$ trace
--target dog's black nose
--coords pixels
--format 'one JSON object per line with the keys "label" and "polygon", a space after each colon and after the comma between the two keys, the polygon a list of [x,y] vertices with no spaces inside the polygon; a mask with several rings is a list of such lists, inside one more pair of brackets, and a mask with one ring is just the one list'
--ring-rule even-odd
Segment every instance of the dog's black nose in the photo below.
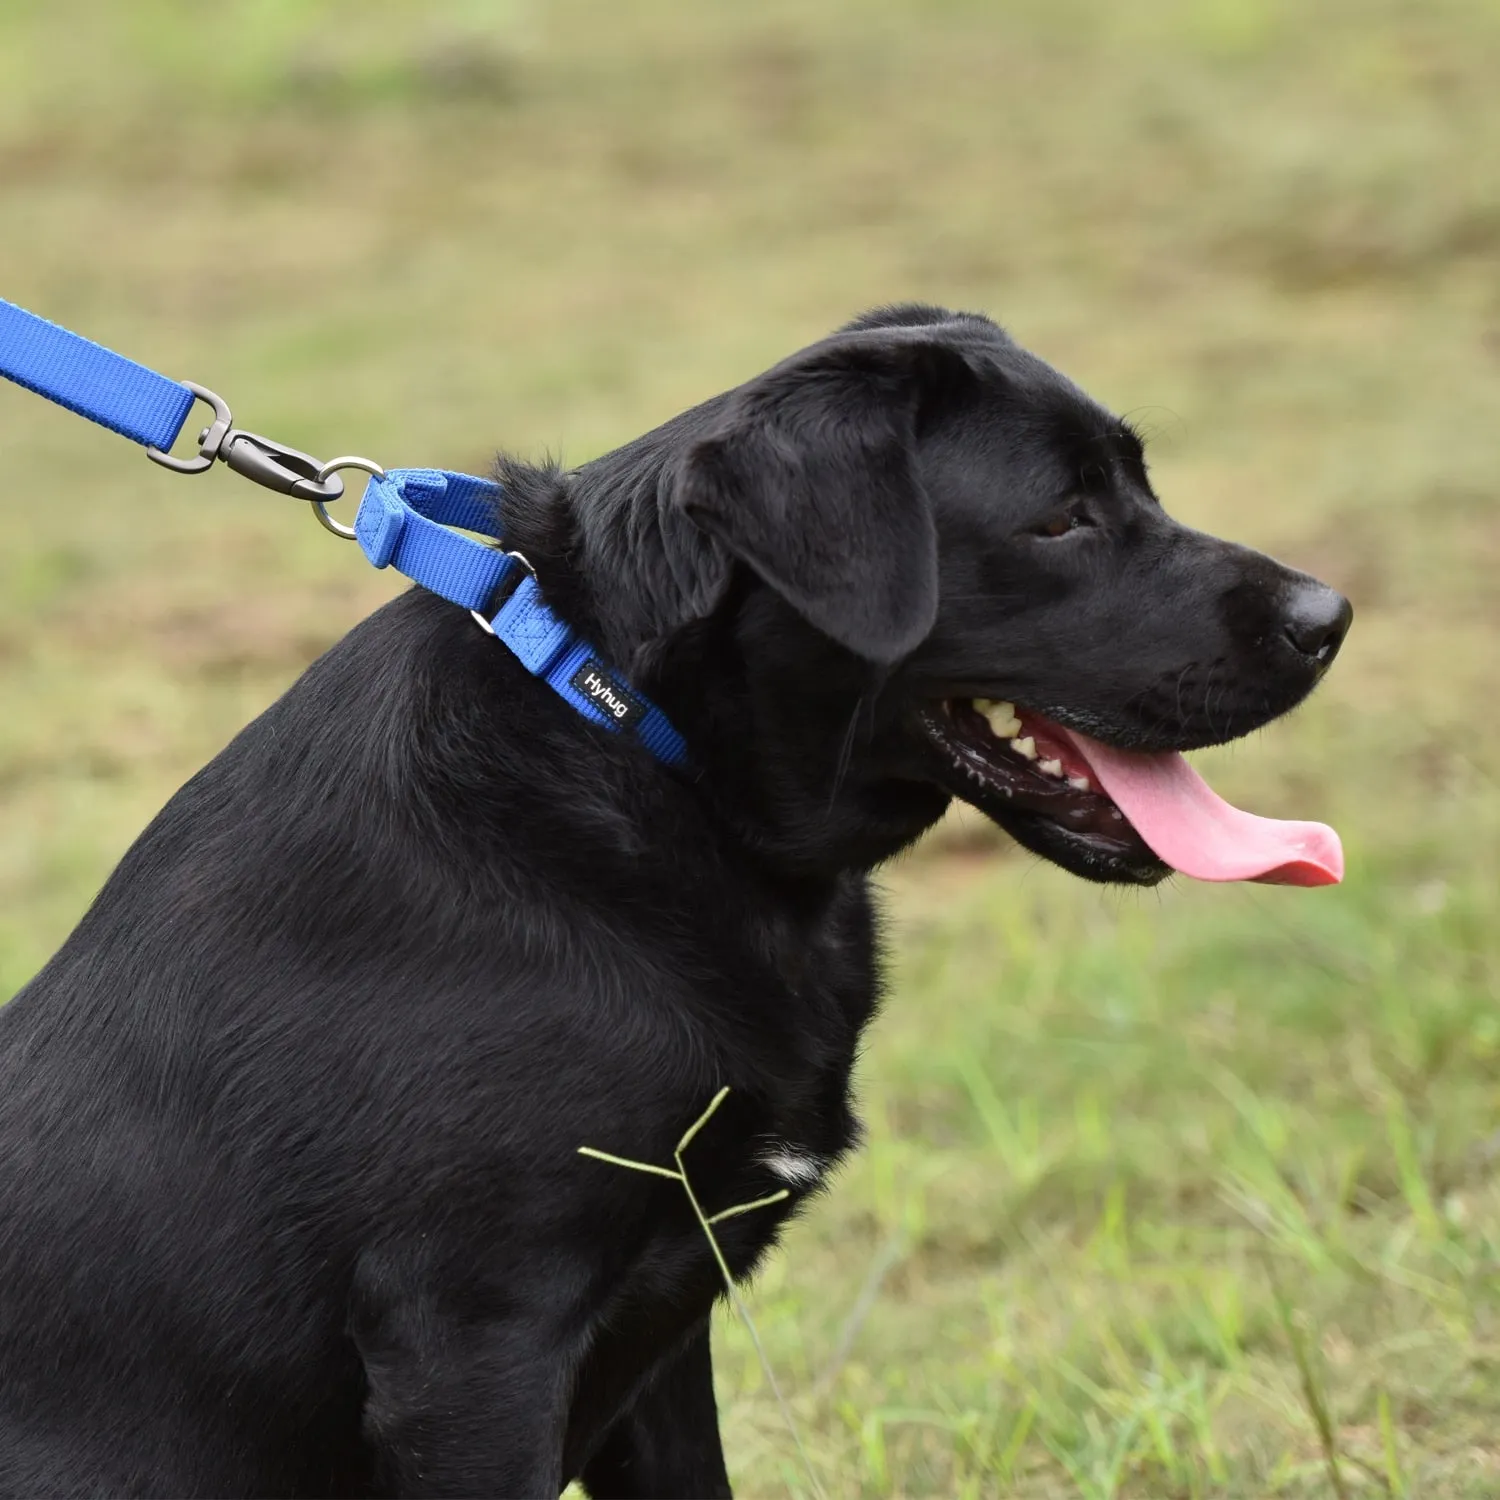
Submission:
{"label": "dog's black nose", "polygon": [[1330,665],[1340,649],[1352,621],[1353,607],[1346,598],[1331,588],[1315,580],[1309,579],[1294,585],[1287,600],[1284,617],[1285,634],[1294,647],[1322,667]]}

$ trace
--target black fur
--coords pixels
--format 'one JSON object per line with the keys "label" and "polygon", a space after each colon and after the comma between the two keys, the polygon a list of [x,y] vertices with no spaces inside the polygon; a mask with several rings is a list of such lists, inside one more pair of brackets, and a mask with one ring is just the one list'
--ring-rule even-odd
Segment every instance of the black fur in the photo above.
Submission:
{"label": "black fur", "polygon": [[[688,1157],[709,1212],[781,1187],[760,1156],[779,1141],[832,1166],[856,1141],[848,1074],[879,989],[867,872],[935,821],[951,795],[918,711],[954,694],[1007,696],[1121,744],[1188,747],[1245,733],[1300,700],[1325,664],[1289,641],[1285,623],[1317,586],[1260,556],[1177,527],[1151,496],[1138,444],[1119,422],[982,318],[911,306],[879,313],[572,474],[503,464],[505,541],[532,560],[549,600],[671,715],[691,746],[695,769],[680,774],[580,719],[457,609],[413,590],[356,628],[176,796],[133,846],[61,952],[0,1014],[0,1490],[12,1495],[554,1495],[575,1476],[596,1496],[724,1496],[706,1328],[719,1276],[679,1185],[578,1156],[580,1144],[659,1164],[721,1085],[733,1090]],[[1151,876],[1030,816],[991,808],[1022,840],[1095,879]],[[724,1224],[719,1235],[735,1274],[747,1274],[806,1192]],[[1044,536],[1061,507],[1074,530]]]}

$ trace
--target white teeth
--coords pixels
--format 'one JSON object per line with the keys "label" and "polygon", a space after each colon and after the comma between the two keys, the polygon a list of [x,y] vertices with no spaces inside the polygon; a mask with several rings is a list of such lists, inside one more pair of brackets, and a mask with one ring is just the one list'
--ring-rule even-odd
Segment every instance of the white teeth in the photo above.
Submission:
{"label": "white teeth", "polygon": [[1063,768],[1059,759],[1041,760],[1038,765],[1038,769],[1045,774],[1054,777],[1061,778],[1063,774]]}
{"label": "white teeth", "polygon": [[1092,784],[1090,780],[1087,776],[1071,776],[1067,778],[1068,784],[1072,789],[1080,791],[1088,791],[1092,790]]}
{"label": "white teeth", "polygon": [[1011,749],[1028,760],[1036,760],[1037,753],[1034,737],[1027,736],[1020,738],[1014,738],[1009,741]]}
{"label": "white teeth", "polygon": [[987,721],[992,732],[997,738],[1008,739],[1019,732],[1022,724],[1015,712],[1013,703],[983,699],[974,699],[974,707]]}

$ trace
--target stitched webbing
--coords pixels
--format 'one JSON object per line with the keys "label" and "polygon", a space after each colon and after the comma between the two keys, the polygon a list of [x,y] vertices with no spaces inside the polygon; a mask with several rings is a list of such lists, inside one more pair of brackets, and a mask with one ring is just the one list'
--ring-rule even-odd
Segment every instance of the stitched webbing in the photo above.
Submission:
{"label": "stitched webbing", "polygon": [[84,417],[141,444],[169,451],[176,439],[196,398],[186,387],[10,303],[0,299],[0,374]]}
{"label": "stitched webbing", "polygon": [[[433,592],[480,615],[529,672],[545,682],[586,719],[612,731],[629,733],[662,761],[676,765],[686,762],[686,744],[662,711],[610,671],[594,648],[549,609],[529,568],[514,556],[450,528],[458,527],[492,537],[498,535],[500,487],[489,481],[444,470],[395,470],[369,481],[354,527],[365,556],[377,567],[391,566]],[[491,607],[503,586],[522,568],[527,574],[497,609]],[[574,680],[593,671],[593,695]]]}

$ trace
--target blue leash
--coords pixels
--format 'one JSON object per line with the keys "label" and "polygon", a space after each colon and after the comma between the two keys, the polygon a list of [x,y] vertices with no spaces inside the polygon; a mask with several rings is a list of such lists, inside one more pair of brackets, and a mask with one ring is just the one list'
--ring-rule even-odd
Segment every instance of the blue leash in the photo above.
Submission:
{"label": "blue leash", "polygon": [[[384,470],[368,460],[348,455],[326,462],[233,426],[229,406],[216,394],[191,382],[177,382],[0,299],[0,375],[145,447],[149,458],[179,473],[202,473],[217,461],[267,487],[311,503],[320,522],[335,535],[356,540],[374,567],[391,567],[446,600],[466,609],[529,670],[588,721],[636,740],[666,765],[681,766],[688,760],[685,743],[662,711],[605,665],[599,653],[548,608],[527,559],[461,534],[453,527],[498,539],[500,486],[478,477],[434,469]],[[352,529],[334,520],[325,507],[345,491],[340,472],[359,469],[370,476]],[[180,460],[169,452],[199,399],[213,410],[213,419],[200,435],[197,456]]]}

